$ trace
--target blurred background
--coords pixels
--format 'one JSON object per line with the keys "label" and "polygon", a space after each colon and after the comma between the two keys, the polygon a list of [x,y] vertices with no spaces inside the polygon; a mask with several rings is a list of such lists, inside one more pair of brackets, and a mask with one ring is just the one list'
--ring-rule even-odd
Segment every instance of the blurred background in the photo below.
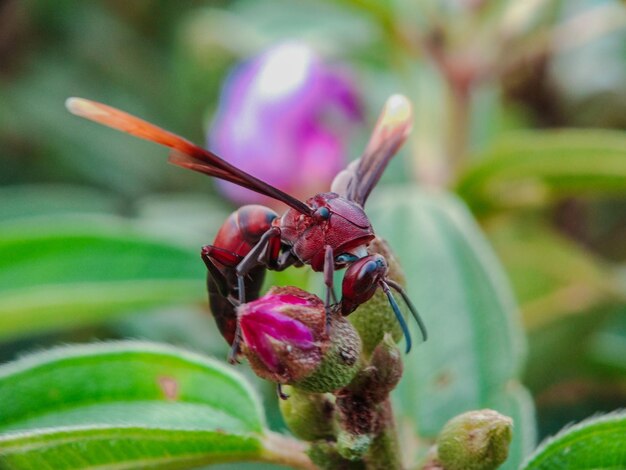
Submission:
{"label": "blurred background", "polygon": [[[477,351],[494,338],[505,335],[518,358],[505,384],[524,383],[533,399],[523,402],[539,439],[578,419],[626,406],[626,12],[625,3],[614,0],[395,0],[137,1],[2,0],[0,8],[0,361],[61,343],[135,337],[178,344],[224,358],[226,350],[205,305],[204,268],[198,256],[230,212],[246,202],[275,203],[166,164],[167,151],[72,116],[63,108],[66,97],[81,96],[119,107],[206,146],[242,168],[302,198],[327,190],[334,175],[363,149],[384,100],[395,91],[410,96],[415,108],[414,132],[372,196],[374,224],[398,252],[409,279],[409,291],[433,329],[430,341],[407,364],[428,364],[430,351],[465,333],[439,303],[448,293],[463,292],[469,320],[484,312],[484,328],[473,344]],[[511,334],[500,331],[481,300],[479,275],[468,268],[458,279],[445,273],[437,289],[424,289],[418,279],[433,271],[411,255],[412,227],[400,212],[395,219],[380,215],[413,190],[448,198],[462,214],[453,218],[480,240],[474,253],[505,300]],[[268,283],[306,285],[320,281],[305,269],[270,275]],[[267,390],[270,424],[282,430],[271,386],[257,384]],[[474,261],[452,254],[451,274],[460,273]],[[434,380],[443,388],[456,379],[442,372]],[[445,243],[447,228],[433,229],[434,241]],[[468,352],[449,349],[443,365]],[[479,397],[467,406],[490,405],[490,398]],[[428,216],[418,228],[429,231]]]}

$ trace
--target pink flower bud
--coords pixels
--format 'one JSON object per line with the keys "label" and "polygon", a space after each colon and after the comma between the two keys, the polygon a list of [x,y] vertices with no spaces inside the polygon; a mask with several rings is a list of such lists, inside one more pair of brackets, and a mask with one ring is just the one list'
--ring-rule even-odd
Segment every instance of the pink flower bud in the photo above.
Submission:
{"label": "pink flower bud", "polygon": [[323,303],[318,297],[293,287],[280,288],[276,287],[271,289],[267,295],[239,307],[239,321],[243,342],[243,351],[257,375],[279,383],[291,383],[307,375],[322,361],[322,346],[326,335],[325,328],[325,313]]}
{"label": "pink flower bud", "polygon": [[350,382],[358,370],[361,347],[361,341],[355,329],[337,312],[327,328],[324,303],[316,296],[295,287],[273,287],[265,296],[240,306],[238,310],[238,315],[242,338],[242,351],[256,374],[261,377],[282,384],[289,384],[304,390],[317,393],[334,391]]}

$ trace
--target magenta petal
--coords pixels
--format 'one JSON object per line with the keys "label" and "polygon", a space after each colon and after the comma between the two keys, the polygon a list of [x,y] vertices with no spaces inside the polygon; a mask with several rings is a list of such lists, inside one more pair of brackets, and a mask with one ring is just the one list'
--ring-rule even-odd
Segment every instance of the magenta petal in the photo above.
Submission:
{"label": "magenta petal", "polygon": [[[254,303],[254,310],[246,313],[240,317],[240,324],[244,342],[261,360],[270,370],[277,371],[279,359],[269,338],[302,349],[314,348],[313,333],[301,322],[271,309],[285,304],[276,297],[296,297],[286,295],[264,298]],[[262,308],[269,309],[263,312]]]}
{"label": "magenta petal", "polygon": [[276,354],[268,337],[264,332],[253,327],[243,327],[247,323],[242,317],[242,332],[244,341],[248,347],[252,350],[271,371],[277,371],[279,359]]}
{"label": "magenta petal", "polygon": [[[246,314],[241,320],[251,328],[266,335],[270,336],[279,341],[303,348],[309,348],[313,346],[313,335],[310,329],[301,322],[292,318],[270,310],[266,311],[256,309],[253,313]],[[243,322],[242,329],[244,329]]]}

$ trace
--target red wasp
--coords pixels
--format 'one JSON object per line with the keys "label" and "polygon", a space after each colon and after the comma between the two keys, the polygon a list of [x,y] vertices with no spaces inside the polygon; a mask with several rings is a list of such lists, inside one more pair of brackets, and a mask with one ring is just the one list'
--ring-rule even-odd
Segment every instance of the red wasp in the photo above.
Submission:
{"label": "red wasp", "polygon": [[267,207],[256,205],[243,206],[229,216],[219,230],[213,244],[202,247],[202,257],[209,271],[207,283],[211,308],[220,332],[232,347],[230,359],[234,361],[239,351],[240,335],[236,311],[236,305],[258,298],[266,269],[279,271],[291,266],[310,265],[314,271],[323,272],[326,289],[325,302],[328,322],[332,314],[331,305],[338,303],[333,288],[334,271],[348,266],[342,285],[341,314],[348,315],[372,296],[379,286],[385,292],[407,340],[407,353],[412,346],[409,331],[390,288],[400,293],[419,326],[424,340],[428,336],[417,311],[400,285],[387,278],[388,267],[383,256],[367,254],[367,246],[376,237],[363,207],[387,165],[409,134],[412,120],[410,103],[404,96],[394,95],[387,102],[363,155],[338,174],[332,185],[332,192],[317,194],[303,202],[230,164],[211,152],[165,130],[110,106],[79,98],[69,98],[65,106],[74,114],[170,148],[172,152],[169,159],[173,164],[225,180],[285,203],[290,208],[281,216]]}

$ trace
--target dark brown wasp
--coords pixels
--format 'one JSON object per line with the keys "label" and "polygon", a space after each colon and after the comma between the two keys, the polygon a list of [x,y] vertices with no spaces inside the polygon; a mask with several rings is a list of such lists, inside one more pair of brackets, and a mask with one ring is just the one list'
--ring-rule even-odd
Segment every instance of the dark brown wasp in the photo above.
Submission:
{"label": "dark brown wasp", "polygon": [[407,325],[390,290],[395,289],[402,297],[418,323],[424,340],[427,334],[417,311],[400,285],[387,278],[388,266],[383,256],[368,253],[367,248],[376,235],[363,207],[390,160],[405,141],[410,131],[412,119],[410,103],[404,96],[394,95],[387,102],[363,155],[336,176],[330,192],[317,194],[303,202],[230,164],[211,152],[154,125],[109,106],[80,98],[69,98],[66,104],[70,112],[102,124],[171,148],[170,163],[222,179],[285,203],[290,208],[281,216],[269,208],[258,205],[243,206],[229,216],[219,230],[213,244],[204,246],[201,254],[209,273],[207,281],[211,308],[220,332],[232,347],[230,359],[235,360],[239,350],[240,336],[236,311],[236,305],[258,298],[266,269],[279,271],[291,266],[311,265],[312,270],[323,273],[326,288],[325,301],[328,320],[332,314],[331,305],[338,304],[333,287],[334,271],[347,267],[342,286],[342,299],[338,310],[344,315],[348,315],[372,296],[379,286],[385,293],[407,339],[407,353],[412,345]]}

